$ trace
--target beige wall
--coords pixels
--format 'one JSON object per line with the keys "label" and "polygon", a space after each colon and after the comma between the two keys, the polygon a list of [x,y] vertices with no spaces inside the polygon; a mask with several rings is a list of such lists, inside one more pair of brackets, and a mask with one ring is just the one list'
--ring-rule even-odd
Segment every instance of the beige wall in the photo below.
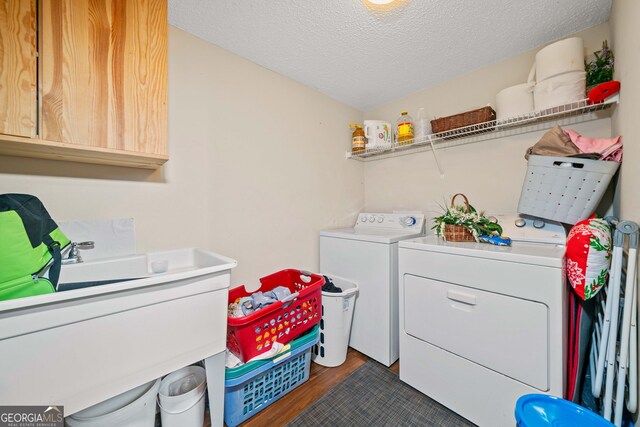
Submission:
{"label": "beige wall", "polygon": [[640,2],[633,0],[614,0],[610,17],[611,33],[611,41],[610,46],[613,50],[615,57],[615,79],[621,81],[620,103],[617,107],[612,117],[612,134],[617,135],[622,135],[624,139],[624,159],[620,174],[618,198],[620,218],[640,223],[640,199],[638,195],[638,187],[640,183],[640,170],[637,165],[640,161],[640,122],[639,118],[640,108],[640,39],[637,27],[640,16]]}
{"label": "beige wall", "polygon": [[345,161],[344,156],[350,135],[347,123],[362,120],[362,113],[171,26],[169,36],[169,162],[157,172],[0,156],[0,193],[21,192],[35,194],[43,200],[54,218],[64,220],[134,217],[136,222],[139,251],[195,246],[206,248],[237,259],[240,264],[231,277],[234,284],[255,282],[258,277],[286,267],[317,269],[318,231],[323,228],[351,224],[364,204],[363,169],[361,163]]}
{"label": "beige wall", "polygon": [[344,153],[350,138],[349,121],[361,121],[362,113],[317,92],[176,29],[172,29],[170,43],[170,105],[170,139],[173,144],[201,145],[205,161],[202,170],[206,186],[204,191],[207,233],[209,246],[239,260],[239,266],[233,281],[246,283],[263,275],[288,267],[318,270],[318,233],[320,229],[352,224],[364,203],[362,165],[344,160]]}
{"label": "beige wall", "polygon": [[[640,223],[640,202],[638,188],[640,184],[640,170],[637,165],[640,161],[640,122],[639,118],[640,106],[640,40],[637,36],[637,23],[640,18],[640,2],[633,0],[615,0],[613,4],[610,19],[612,37],[610,45],[615,55],[615,70],[614,79],[621,81],[620,103],[612,117],[612,132],[616,135],[623,135],[624,141],[624,157],[619,176],[618,191],[616,195],[616,202],[620,218]],[[638,335],[640,340],[640,329]]]}
{"label": "beige wall", "polygon": [[[140,251],[190,246],[204,247],[238,259],[239,265],[233,276],[233,283],[248,283],[260,276],[284,267],[317,268],[317,236],[319,229],[352,224],[355,214],[361,210],[417,209],[436,214],[454,192],[465,192],[477,207],[498,213],[515,211],[526,163],[522,156],[525,149],[536,141],[542,131],[496,139],[437,151],[446,174],[440,178],[430,151],[364,163],[343,160],[350,133],[346,123],[363,119],[362,113],[175,28],[170,27],[169,135],[171,160],[157,172],[0,156],[0,192],[27,192],[40,196],[56,218],[63,220],[135,217]],[[503,88],[524,81],[533,60],[534,50],[425,90],[367,113],[363,117],[393,121],[403,108],[414,112],[423,105],[431,116],[446,115],[494,102],[495,94]],[[610,37],[607,23],[581,33],[589,52],[598,49],[602,40]],[[611,134],[611,120],[605,119],[572,126],[588,135],[606,137]],[[624,53],[620,52],[618,72],[624,72]],[[614,119],[619,121],[624,111],[621,105]],[[628,37],[621,39],[629,45],[638,42]],[[628,8],[634,2],[620,2]],[[627,126],[638,126],[631,119]],[[626,203],[637,203],[631,196]]]}
{"label": "beige wall", "polygon": [[[431,151],[365,163],[365,209],[370,210],[415,209],[425,211],[428,216],[441,212],[441,206],[447,203],[452,195],[459,192],[465,193],[475,207],[494,213],[516,212],[523,178],[526,170],[525,149],[537,142],[544,129],[530,133],[483,141],[467,145],[438,150],[437,154],[444,171],[444,178],[439,175]],[[424,107],[429,117],[445,116],[490,104],[495,105],[495,93],[509,86],[525,82],[538,48],[422,91],[365,113],[365,119],[379,119],[394,122],[401,111],[407,109],[415,117],[419,107]],[[609,38],[609,29],[606,23],[577,34],[584,39],[587,53],[599,49],[603,40]],[[605,119],[569,126],[584,134],[597,137],[610,137],[610,119]]]}

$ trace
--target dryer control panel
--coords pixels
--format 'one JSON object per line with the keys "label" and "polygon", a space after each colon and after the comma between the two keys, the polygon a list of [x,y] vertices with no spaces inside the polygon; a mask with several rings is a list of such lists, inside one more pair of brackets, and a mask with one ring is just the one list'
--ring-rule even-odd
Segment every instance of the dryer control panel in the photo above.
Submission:
{"label": "dryer control panel", "polygon": [[372,228],[395,229],[402,230],[420,230],[424,227],[425,219],[424,214],[420,214],[376,213],[360,213],[356,222],[355,227],[356,229],[365,228],[369,229]]}
{"label": "dryer control panel", "polygon": [[554,221],[547,220],[521,215],[495,215],[503,229],[503,235],[509,237],[513,241],[517,241],[554,244],[559,245],[566,245],[566,232],[563,225]]}

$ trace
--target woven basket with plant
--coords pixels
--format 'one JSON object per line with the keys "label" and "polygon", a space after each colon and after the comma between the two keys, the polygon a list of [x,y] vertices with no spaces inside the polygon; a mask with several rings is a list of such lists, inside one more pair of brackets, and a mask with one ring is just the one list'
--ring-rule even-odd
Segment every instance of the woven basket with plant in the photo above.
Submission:
{"label": "woven basket with plant", "polygon": [[[446,209],[444,214],[434,219],[435,224],[433,228],[438,236],[443,237],[446,241],[455,242],[470,242],[479,241],[479,236],[485,235],[489,236],[502,234],[502,227],[498,224],[487,218],[482,212],[478,213],[474,207],[470,205],[467,198],[464,194],[459,193],[452,196],[450,207]],[[455,205],[455,200],[460,195],[464,201],[464,205]]]}

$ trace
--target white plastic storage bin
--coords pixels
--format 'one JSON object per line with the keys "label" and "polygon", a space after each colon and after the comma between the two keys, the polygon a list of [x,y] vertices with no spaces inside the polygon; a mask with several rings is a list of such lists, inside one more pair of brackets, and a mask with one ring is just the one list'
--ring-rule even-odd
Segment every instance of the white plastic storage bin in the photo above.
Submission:
{"label": "white plastic storage bin", "polygon": [[496,120],[499,121],[525,114],[534,111],[533,83],[525,83],[506,88],[500,91],[496,96]]}
{"label": "white plastic storage bin", "polygon": [[584,47],[583,40],[577,37],[573,37],[558,41],[547,46],[536,53],[534,67],[532,74],[535,73],[535,77],[536,81],[540,82],[565,73],[577,71],[584,71]]}
{"label": "white plastic storage bin", "polygon": [[555,76],[542,81],[538,81],[533,90],[534,104],[536,110],[541,111],[560,106],[562,106],[583,100],[586,96],[586,73],[583,71],[574,71]]}
{"label": "white plastic storage bin", "polygon": [[319,341],[313,349],[312,358],[314,362],[327,367],[335,367],[344,363],[346,359],[357,292],[358,288],[357,284],[342,278],[331,276],[330,278],[336,286],[342,289],[341,293],[322,292],[322,309],[323,315],[320,324],[320,336]]}
{"label": "white plastic storage bin", "polygon": [[522,190],[518,208],[519,213],[569,224],[574,224],[591,216],[595,211],[619,165],[619,162],[581,159],[568,157],[542,156],[530,155],[528,162],[528,166]]}

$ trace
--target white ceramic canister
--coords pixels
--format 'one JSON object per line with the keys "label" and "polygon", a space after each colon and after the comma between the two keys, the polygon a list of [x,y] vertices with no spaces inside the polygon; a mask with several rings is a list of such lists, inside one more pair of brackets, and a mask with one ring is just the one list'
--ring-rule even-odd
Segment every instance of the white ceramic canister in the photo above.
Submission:
{"label": "white ceramic canister", "polygon": [[496,96],[496,120],[502,120],[514,117],[534,111],[533,83],[523,83],[503,89]]}
{"label": "white ceramic canister", "polygon": [[584,46],[582,38],[576,37],[572,37],[551,44],[538,51],[535,57],[535,62],[529,77],[529,81],[534,80],[540,82],[552,77],[569,72],[584,71]]}
{"label": "white ceramic canister", "polygon": [[365,135],[367,142],[366,149],[383,149],[391,147],[393,137],[391,124],[388,122],[377,120],[365,120],[363,124]]}
{"label": "white ceramic canister", "polygon": [[586,95],[586,75],[585,71],[578,71],[558,75],[537,83],[534,88],[534,106],[537,111],[544,110],[554,107],[562,106],[576,102],[585,99]]}

